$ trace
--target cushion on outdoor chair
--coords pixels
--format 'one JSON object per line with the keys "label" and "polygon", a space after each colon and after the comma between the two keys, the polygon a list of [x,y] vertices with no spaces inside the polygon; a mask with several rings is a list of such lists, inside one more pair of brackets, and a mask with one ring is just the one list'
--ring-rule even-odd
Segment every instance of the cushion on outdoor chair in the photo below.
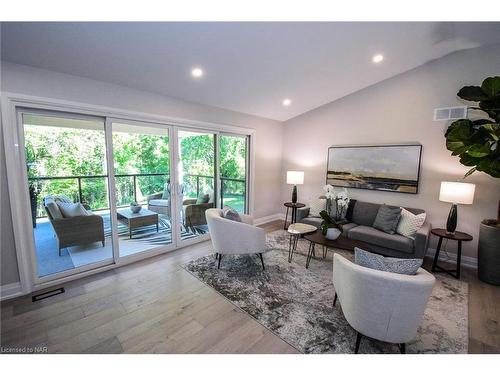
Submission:
{"label": "cushion on outdoor chair", "polygon": [[87,216],[91,215],[83,206],[81,203],[73,203],[61,202],[57,202],[57,204],[64,218],[83,216]]}
{"label": "cushion on outdoor chair", "polygon": [[210,198],[209,194],[205,193],[200,193],[200,194],[197,199],[196,204],[200,204],[207,203],[209,202]]}
{"label": "cushion on outdoor chair", "polygon": [[153,199],[148,201],[148,205],[153,206],[158,206],[165,207],[169,206],[169,200],[167,199]]}
{"label": "cushion on outdoor chair", "polygon": [[52,200],[48,201],[46,201],[45,206],[50,215],[52,219],[62,219],[63,217],[58,205]]}
{"label": "cushion on outdoor chair", "polygon": [[169,183],[165,183],[164,188],[161,199],[165,200],[169,200],[170,198],[170,185]]}

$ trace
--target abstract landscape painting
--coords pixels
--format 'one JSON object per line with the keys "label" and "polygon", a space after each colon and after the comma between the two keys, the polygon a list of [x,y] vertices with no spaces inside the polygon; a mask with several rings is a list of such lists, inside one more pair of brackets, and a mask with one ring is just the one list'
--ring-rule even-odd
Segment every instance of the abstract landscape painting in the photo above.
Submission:
{"label": "abstract landscape painting", "polygon": [[327,183],[336,186],[366,189],[390,191],[416,194],[418,190],[419,170],[422,145],[384,145],[382,146],[334,146],[329,148],[327,172]]}

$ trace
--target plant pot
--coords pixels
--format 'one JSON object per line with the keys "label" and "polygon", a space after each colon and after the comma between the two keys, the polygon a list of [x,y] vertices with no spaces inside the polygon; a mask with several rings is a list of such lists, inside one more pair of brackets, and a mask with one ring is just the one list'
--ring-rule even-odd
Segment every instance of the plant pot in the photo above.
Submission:
{"label": "plant pot", "polygon": [[327,232],[325,237],[329,240],[335,240],[340,236],[341,232],[339,229],[335,228],[328,228]]}
{"label": "plant pot", "polygon": [[130,208],[133,213],[137,213],[141,211],[142,207],[141,205],[131,205]]}
{"label": "plant pot", "polygon": [[500,285],[500,227],[497,226],[487,225],[483,223],[480,224],[480,228],[478,244],[478,278],[482,281],[494,285]]}

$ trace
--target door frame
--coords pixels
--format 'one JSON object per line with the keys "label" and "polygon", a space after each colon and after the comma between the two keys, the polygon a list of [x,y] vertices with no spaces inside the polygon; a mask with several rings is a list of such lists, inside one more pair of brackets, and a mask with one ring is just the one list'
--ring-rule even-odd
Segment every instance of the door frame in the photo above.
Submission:
{"label": "door frame", "polygon": [[[256,131],[253,129],[225,124],[215,123],[153,114],[63,100],[8,92],[2,92],[0,97],[1,119],[7,168],[9,194],[16,252],[21,288],[21,295],[101,272],[164,253],[171,250],[157,249],[123,258],[117,263],[107,264],[71,275],[61,276],[56,279],[40,283],[35,283],[30,246],[34,246],[30,220],[31,216],[27,188],[27,173],[20,157],[24,157],[24,144],[20,140],[17,112],[19,108],[27,108],[31,110],[45,110],[76,115],[87,115],[114,119],[124,121],[150,122],[165,126],[185,128],[192,130],[201,129],[208,131],[224,132],[249,135],[250,151],[249,158],[250,168],[247,172],[250,186],[249,191],[249,205],[248,210],[251,215],[254,210],[253,188],[255,173],[253,166],[255,158],[254,149]],[[203,238],[198,241],[186,241],[179,244],[178,249],[207,239]]]}

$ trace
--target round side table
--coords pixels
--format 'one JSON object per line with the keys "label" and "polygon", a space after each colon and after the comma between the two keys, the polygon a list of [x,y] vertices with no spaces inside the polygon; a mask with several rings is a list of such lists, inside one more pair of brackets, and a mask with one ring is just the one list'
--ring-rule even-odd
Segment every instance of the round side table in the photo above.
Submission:
{"label": "round side table", "polygon": [[[432,268],[432,272],[443,272],[448,274],[460,280],[461,255],[462,245],[462,241],[470,241],[474,238],[472,236],[466,233],[461,232],[447,233],[445,229],[439,228],[431,229],[431,233],[439,238],[438,245],[434,258]],[[456,270],[445,269],[437,264],[442,243],[443,238],[450,240],[456,240],[458,244],[457,245],[457,253]]]}
{"label": "round side table", "polygon": [[297,209],[305,207],[305,204],[301,203],[299,203],[285,202],[284,205],[287,209],[285,218],[284,229],[287,230],[287,219],[290,207],[291,209],[291,219],[290,224],[292,224],[296,222],[297,213]]}

